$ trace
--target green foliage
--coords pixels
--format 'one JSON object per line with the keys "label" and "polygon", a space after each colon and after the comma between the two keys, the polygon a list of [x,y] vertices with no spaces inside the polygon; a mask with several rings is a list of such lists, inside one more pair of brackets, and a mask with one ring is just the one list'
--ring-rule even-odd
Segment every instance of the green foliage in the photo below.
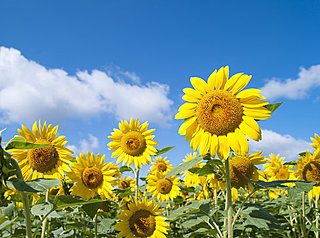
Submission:
{"label": "green foliage", "polygon": [[282,103],[283,105],[283,102],[279,102],[281,103],[269,104],[264,107],[271,111],[272,114]]}
{"label": "green foliage", "polygon": [[172,146],[170,147],[166,147],[162,149],[158,150],[157,149],[156,156],[157,156],[165,153],[169,151],[175,147],[176,146]]}
{"label": "green foliage", "polygon": [[183,172],[191,168],[200,162],[204,158],[201,156],[197,156],[197,157],[191,160],[186,162],[179,165],[173,169],[169,171],[165,177],[166,178],[172,176],[174,176]]}
{"label": "green foliage", "polygon": [[17,178],[11,178],[7,183],[8,186],[21,192],[28,192],[32,193],[43,192],[47,191],[49,188],[61,186],[61,184],[59,180],[57,179],[48,179],[40,178],[33,180],[29,181],[25,181]]}
{"label": "green foliage", "polygon": [[5,150],[16,149],[31,149],[42,148],[48,146],[50,146],[50,144],[35,144],[30,142],[26,142],[24,138],[20,136],[14,136],[13,140],[12,138],[7,144],[6,143]]}

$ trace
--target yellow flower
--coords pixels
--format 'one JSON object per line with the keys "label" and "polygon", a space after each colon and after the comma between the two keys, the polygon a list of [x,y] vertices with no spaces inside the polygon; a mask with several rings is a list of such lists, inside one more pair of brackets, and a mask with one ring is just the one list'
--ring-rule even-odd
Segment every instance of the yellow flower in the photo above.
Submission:
{"label": "yellow flower", "polygon": [[151,160],[150,156],[156,155],[157,150],[153,147],[158,145],[158,143],[152,139],[155,137],[151,134],[156,130],[154,129],[147,130],[148,122],[146,122],[141,125],[140,126],[138,118],[135,122],[131,117],[130,124],[125,120],[119,123],[119,129],[115,129],[108,138],[114,140],[108,144],[110,150],[114,150],[111,157],[114,158],[118,156],[117,163],[123,162],[123,166],[126,162],[129,166],[133,163],[136,168],[141,168],[141,164],[147,165]]}
{"label": "yellow flower", "polygon": [[318,182],[317,184],[313,186],[313,188],[308,194],[311,199],[313,199],[316,195],[319,199],[320,193],[320,187],[319,183],[320,179],[320,150],[316,150],[312,156],[308,151],[307,151],[305,156],[299,157],[299,159],[296,165],[297,169],[296,173],[295,173],[299,181],[300,180]]}
{"label": "yellow flower", "polygon": [[262,152],[261,150],[261,152],[257,152],[252,154],[248,156],[237,155],[233,157],[231,157],[230,164],[230,175],[231,183],[232,187],[239,188],[248,185],[249,187],[250,190],[252,187],[251,183],[248,183],[248,181],[246,177],[254,181],[259,179],[259,171],[255,166],[255,165],[262,164],[266,161],[264,161],[264,156],[261,156]]}
{"label": "yellow flower", "polygon": [[76,157],[76,162],[71,164],[71,168],[66,172],[69,179],[68,182],[75,183],[70,189],[71,195],[75,195],[80,196],[84,199],[88,199],[93,198],[96,193],[100,195],[102,199],[110,198],[114,197],[112,192],[113,188],[112,185],[116,179],[114,175],[117,175],[118,171],[117,167],[110,162],[108,163],[104,163],[105,155],[101,156],[99,152],[96,157],[91,153],[87,152],[87,156],[81,153],[79,157]]}
{"label": "yellow flower", "polygon": [[148,175],[147,180],[147,192],[148,192],[152,193],[152,196],[156,197],[161,201],[172,200],[180,194],[180,188],[178,187],[179,183],[179,178],[172,176],[164,179],[166,173],[158,172],[154,172],[156,173],[150,174]]}
{"label": "yellow flower", "polygon": [[28,180],[40,178],[55,178],[59,179],[62,174],[68,167],[68,165],[73,158],[69,155],[74,153],[65,147],[67,141],[64,140],[65,136],[60,136],[56,137],[58,126],[52,127],[52,125],[47,126],[45,121],[42,127],[39,120],[39,129],[36,122],[34,123],[31,131],[26,127],[22,124],[22,130],[18,129],[19,134],[24,138],[26,142],[31,142],[37,144],[50,144],[50,146],[34,149],[24,150],[26,149],[14,149],[10,150],[13,156],[18,162],[25,180]]}
{"label": "yellow flower", "polygon": [[200,155],[204,155],[209,151],[213,158],[216,154],[222,159],[227,158],[230,152],[230,147],[238,154],[244,155],[248,153],[248,142],[246,136],[258,142],[261,138],[261,131],[259,126],[256,121],[266,119],[271,117],[271,112],[264,107],[268,102],[263,101],[264,97],[260,95],[262,91],[258,89],[249,89],[243,90],[252,77],[241,73],[234,75],[229,79],[229,66],[220,68],[218,72],[215,70],[209,77],[207,83],[202,79],[197,77],[191,77],[190,81],[194,89],[190,88],[186,88],[182,91],[186,94],[181,98],[188,102],[182,105],[175,117],[177,119],[185,119],[179,130],[179,134],[185,135],[186,142],[191,139],[190,144],[191,148],[196,152],[199,148]]}
{"label": "yellow flower", "polygon": [[313,142],[312,146],[313,146],[315,150],[320,149],[320,137],[316,134],[315,133],[315,138],[311,138],[310,136],[310,138]]}
{"label": "yellow flower", "polygon": [[[187,170],[183,172],[184,179],[183,179],[186,186],[189,187],[194,187],[202,185],[205,183],[206,183],[206,177],[202,176],[200,176],[197,174],[192,173]],[[188,153],[183,160],[185,162],[187,162],[197,157],[197,153],[195,152],[193,153]],[[199,163],[192,167],[193,168],[199,168],[203,167],[204,164],[201,163],[202,159]]]}
{"label": "yellow flower", "polygon": [[283,157],[279,158],[280,155],[279,154],[276,156],[273,154],[269,154],[270,158],[269,160],[267,157],[266,162],[269,162],[263,165],[267,174],[272,177],[276,175],[279,169],[284,163],[283,161],[284,159]]}
{"label": "yellow flower", "polygon": [[159,205],[155,205],[155,201],[148,201],[146,198],[141,201],[136,201],[128,204],[128,209],[124,209],[117,217],[118,219],[122,220],[115,225],[115,229],[121,232],[116,237],[136,238],[134,237],[155,238],[165,238],[168,230],[169,230],[169,225],[165,222],[165,218],[159,215],[163,211],[159,207]]}
{"label": "yellow flower", "polygon": [[136,182],[135,180],[130,177],[126,177],[126,175],[124,178],[120,178],[118,179],[116,184],[118,185],[117,188],[124,189],[128,188],[130,187],[133,192],[135,190]]}
{"label": "yellow flower", "polygon": [[166,161],[167,157],[164,158],[160,156],[156,157],[153,161],[154,162],[150,162],[154,165],[152,166],[151,167],[151,171],[154,172],[156,171],[161,172],[167,172],[174,168],[173,167],[169,162],[167,159]]}

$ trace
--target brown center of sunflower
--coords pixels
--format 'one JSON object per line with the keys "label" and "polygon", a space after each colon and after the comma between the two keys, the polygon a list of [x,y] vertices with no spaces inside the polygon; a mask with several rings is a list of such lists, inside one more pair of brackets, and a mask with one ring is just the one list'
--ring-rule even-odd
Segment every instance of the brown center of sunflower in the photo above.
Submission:
{"label": "brown center of sunflower", "polygon": [[203,96],[197,106],[196,113],[197,119],[202,129],[212,134],[219,135],[225,135],[229,133],[234,131],[239,126],[242,121],[243,111],[242,106],[240,102],[234,95],[227,91],[221,90],[216,90]]}
{"label": "brown center of sunflower", "polygon": [[306,181],[320,181],[320,163],[317,161],[311,161],[304,166],[303,171],[303,179]]}
{"label": "brown center of sunflower", "polygon": [[166,194],[170,193],[171,190],[173,185],[172,181],[166,178],[166,179],[158,181],[157,186],[157,190],[162,194]]}
{"label": "brown center of sunflower", "polygon": [[236,188],[239,188],[244,186],[248,184],[248,179],[247,181],[246,177],[250,179],[252,178],[254,170],[254,166],[250,159],[246,157],[238,156],[236,156],[231,159],[230,164],[230,171],[231,185]]}
{"label": "brown center of sunflower", "polygon": [[[33,149],[28,150],[28,154],[27,155],[29,164],[32,168],[33,169],[38,171],[42,173],[48,172],[51,170],[56,167],[57,162],[59,158],[59,156],[54,146],[52,145],[51,145],[46,147]],[[35,142],[35,144],[49,144],[51,143],[44,139],[40,139]]]}
{"label": "brown center of sunflower", "polygon": [[156,221],[155,217],[150,211],[144,210],[139,210],[135,212],[134,212],[130,218],[129,219],[129,225],[130,229],[134,234],[137,237],[147,237],[152,236],[152,235],[156,229]]}
{"label": "brown center of sunflower", "polygon": [[92,166],[94,167],[86,167],[83,172],[82,175],[82,181],[85,186],[91,189],[94,189],[98,187],[103,181],[103,175],[100,169],[96,167]]}
{"label": "brown center of sunflower", "polygon": [[130,155],[133,156],[140,156],[145,151],[146,147],[146,141],[144,137],[140,132],[136,131],[130,131],[123,135],[123,136],[120,143],[121,147],[125,153]]}
{"label": "brown center of sunflower", "polygon": [[122,180],[120,183],[120,188],[125,189],[129,187],[130,187],[130,182],[126,180]]}
{"label": "brown center of sunflower", "polygon": [[158,171],[162,172],[166,171],[167,167],[167,165],[163,162],[159,162],[157,165],[157,167]]}

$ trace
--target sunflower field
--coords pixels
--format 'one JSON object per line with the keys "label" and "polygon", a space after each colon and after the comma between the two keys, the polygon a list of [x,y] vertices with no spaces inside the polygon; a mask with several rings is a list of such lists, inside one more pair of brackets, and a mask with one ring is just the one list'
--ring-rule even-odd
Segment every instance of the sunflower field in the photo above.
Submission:
{"label": "sunflower field", "polygon": [[[282,103],[268,104],[261,90],[252,88],[245,89],[252,76],[241,73],[229,76],[229,66],[214,71],[206,80],[196,77],[190,79],[192,88],[184,88],[183,103],[174,118],[182,121],[178,133],[185,136],[186,143],[190,143],[191,152],[187,152],[184,159],[175,167],[165,155],[172,147],[157,149],[158,142],[154,139],[156,135],[155,129],[148,128],[149,124],[138,119],[122,120],[108,137],[107,147],[112,151],[111,157],[118,160],[113,164],[105,155],[95,154],[89,151],[85,154],[74,155],[68,147],[64,136],[57,136],[58,127],[37,120],[30,129],[23,125],[17,130],[19,134],[7,142],[2,142],[0,148],[0,237],[25,237],[29,238],[60,237],[149,237],[153,238],[174,237],[219,237],[285,237],[296,238],[319,237],[320,153],[320,138],[316,133],[310,142],[314,148],[315,152],[301,151],[296,161],[284,162],[284,158],[279,155],[271,154],[267,157],[261,156],[263,152],[249,153],[248,138],[257,141],[261,140],[261,130],[258,124],[260,120],[272,119],[272,114]],[[149,170],[144,178],[140,174],[142,168]]]}

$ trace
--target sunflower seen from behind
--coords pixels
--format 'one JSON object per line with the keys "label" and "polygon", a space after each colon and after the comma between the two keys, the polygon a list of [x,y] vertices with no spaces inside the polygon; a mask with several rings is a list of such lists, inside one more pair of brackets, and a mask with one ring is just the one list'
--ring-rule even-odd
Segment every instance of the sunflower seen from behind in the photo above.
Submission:
{"label": "sunflower seen from behind", "polygon": [[296,165],[297,169],[295,173],[295,176],[296,174],[298,180],[316,182],[316,183],[313,187],[313,188],[308,194],[311,200],[312,199],[313,199],[316,195],[319,200],[320,194],[320,150],[316,150],[313,154],[307,151],[305,155],[301,157],[299,157],[299,159]]}
{"label": "sunflower seen from behind", "polygon": [[71,168],[66,171],[69,183],[74,183],[70,190],[71,195],[76,195],[81,197],[86,200],[92,198],[98,193],[102,199],[112,198],[114,196],[112,192],[114,186],[112,186],[115,182],[118,171],[117,166],[114,166],[111,162],[107,163],[104,163],[105,155],[101,156],[99,152],[95,157],[93,153],[87,152],[87,156],[81,153],[76,158],[76,162],[72,163]]}
{"label": "sunflower seen from behind", "polygon": [[176,114],[175,119],[183,119],[185,120],[179,129],[179,135],[185,135],[185,140],[190,142],[191,148],[195,151],[199,150],[200,155],[204,155],[209,151],[213,158],[217,153],[220,159],[225,159],[229,156],[230,148],[238,154],[245,155],[248,153],[248,145],[247,136],[256,141],[261,140],[261,131],[259,126],[256,121],[266,119],[271,117],[269,110],[263,107],[269,103],[263,100],[266,98],[260,95],[262,91],[258,89],[247,89],[243,90],[250,81],[251,76],[241,73],[236,74],[229,78],[229,67],[227,66],[214,71],[209,77],[207,82],[198,77],[191,77],[190,81],[194,88],[186,88],[182,91],[186,94],[181,98],[186,101],[179,109],[179,112]]}
{"label": "sunflower seen from behind", "polygon": [[119,122],[119,129],[115,129],[108,138],[112,140],[108,145],[110,150],[114,150],[111,157],[113,158],[118,157],[117,164],[123,161],[123,165],[126,164],[129,166],[133,163],[136,168],[141,168],[141,164],[147,165],[151,160],[151,156],[156,155],[157,151],[154,146],[158,146],[158,143],[152,139],[155,137],[151,134],[156,130],[154,129],[147,129],[148,125],[148,121],[140,125],[139,120],[134,121],[132,117],[130,120],[130,125],[126,120]]}
{"label": "sunflower seen from behind", "polygon": [[173,176],[165,178],[166,174],[167,173],[159,172],[155,172],[153,173],[148,174],[147,179],[147,192],[151,193],[153,197],[158,197],[156,198],[160,201],[165,201],[172,200],[179,195],[180,195],[180,188],[178,187],[179,183],[179,178],[175,176]]}
{"label": "sunflower seen from behind", "polygon": [[127,209],[123,209],[117,218],[122,220],[115,225],[115,229],[121,232],[116,236],[118,237],[135,238],[133,237],[156,238],[165,238],[167,233],[169,229],[169,225],[165,222],[165,218],[160,215],[163,209],[159,209],[159,205],[155,205],[155,201],[148,201],[146,198],[141,201],[135,200],[127,205]]}
{"label": "sunflower seen from behind", "polygon": [[40,121],[34,123],[32,127],[32,131],[27,128],[26,126],[22,125],[22,129],[17,129],[20,136],[24,138],[26,142],[29,142],[37,144],[48,144],[50,145],[42,148],[30,149],[27,150],[23,149],[13,149],[9,150],[17,161],[21,169],[21,171],[25,180],[30,180],[40,178],[54,178],[59,179],[63,174],[65,170],[69,168],[68,165],[73,158],[74,157],[69,156],[74,153],[65,147],[66,143],[65,136],[57,136],[58,126],[55,126],[53,129],[51,124],[47,125],[45,121],[42,126]]}

